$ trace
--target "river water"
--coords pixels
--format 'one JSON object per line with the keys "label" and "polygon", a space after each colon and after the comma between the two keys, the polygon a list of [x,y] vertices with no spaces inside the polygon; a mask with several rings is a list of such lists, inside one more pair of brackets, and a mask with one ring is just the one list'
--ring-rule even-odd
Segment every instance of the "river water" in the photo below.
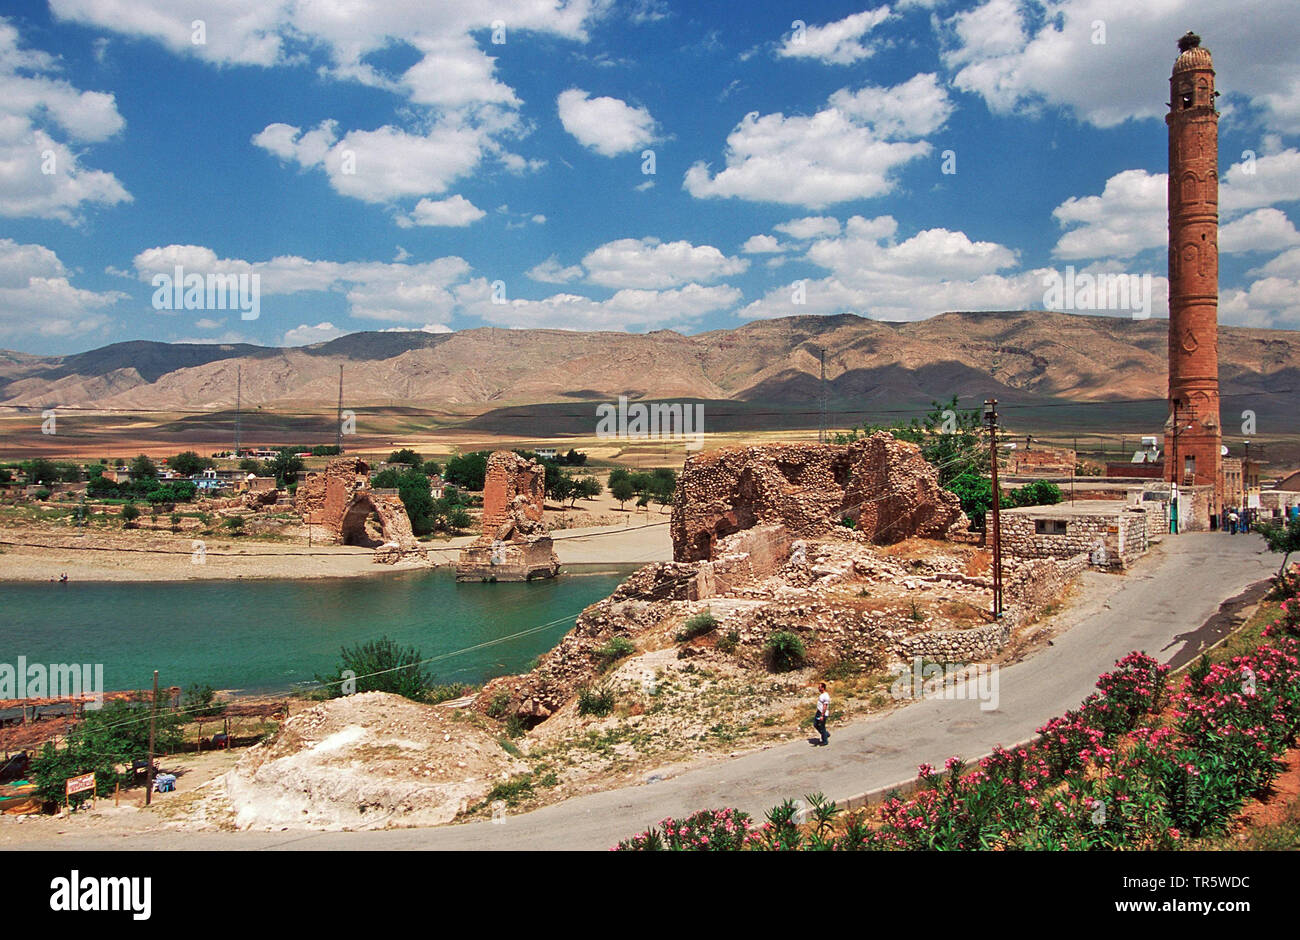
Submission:
{"label": "river water", "polygon": [[[248,693],[279,693],[335,668],[341,648],[386,635],[405,646],[415,646],[425,658],[442,657],[428,666],[437,681],[479,683],[492,676],[525,671],[533,658],[555,646],[584,607],[609,595],[636,567],[608,565],[589,573],[564,573],[557,579],[514,584],[456,583],[452,569],[332,580],[270,580],[90,583],[28,583],[0,585],[0,663],[74,663],[103,664],[105,691],[149,688],[156,668],[161,686],[200,684]],[[536,627],[543,628],[520,637],[492,643]]]}

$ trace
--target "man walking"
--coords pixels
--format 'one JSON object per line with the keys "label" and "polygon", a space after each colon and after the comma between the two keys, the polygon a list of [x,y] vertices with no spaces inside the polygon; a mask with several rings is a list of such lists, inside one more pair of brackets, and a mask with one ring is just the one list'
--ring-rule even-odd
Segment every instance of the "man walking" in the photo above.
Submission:
{"label": "man walking", "polygon": [[819,687],[820,693],[817,702],[817,708],[814,720],[814,726],[821,736],[820,746],[826,746],[829,741],[829,734],[826,727],[827,720],[829,715],[830,698],[824,681]]}

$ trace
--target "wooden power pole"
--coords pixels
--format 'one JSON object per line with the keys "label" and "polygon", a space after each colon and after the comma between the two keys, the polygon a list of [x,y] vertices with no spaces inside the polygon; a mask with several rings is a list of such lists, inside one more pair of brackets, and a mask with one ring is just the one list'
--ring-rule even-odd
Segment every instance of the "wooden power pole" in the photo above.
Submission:
{"label": "wooden power pole", "polygon": [[151,805],[151,797],[153,789],[154,771],[155,729],[156,724],[158,689],[158,671],[155,669],[153,676],[153,688],[149,732],[146,783],[146,806]]}
{"label": "wooden power pole", "polygon": [[996,410],[996,399],[990,399],[985,401],[984,418],[990,433],[992,500],[993,608],[994,619],[1001,619],[1003,612],[1001,547],[1000,536],[1000,489],[998,479],[997,452],[998,418]]}

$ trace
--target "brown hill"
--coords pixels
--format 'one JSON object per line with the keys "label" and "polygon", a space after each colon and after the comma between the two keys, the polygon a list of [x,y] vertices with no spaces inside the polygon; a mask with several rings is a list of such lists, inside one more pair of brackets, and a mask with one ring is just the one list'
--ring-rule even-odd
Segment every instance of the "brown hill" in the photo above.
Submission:
{"label": "brown hill", "polygon": [[[918,322],[890,323],[853,316],[802,316],[756,322],[689,336],[670,331],[641,334],[483,328],[450,333],[357,333],[312,346],[292,348],[128,342],[70,356],[42,357],[0,352],[0,405],[27,408],[65,407],[163,411],[206,411],[233,408],[238,367],[245,408],[327,408],[336,400],[339,365],[343,366],[349,406],[421,406],[467,415],[527,404],[636,398],[725,400],[796,405],[818,402],[820,393],[818,350],[824,347],[831,397],[872,407],[994,394],[1007,401],[1113,401],[1160,398],[1165,394],[1167,321],[1022,311],[946,314]],[[1295,414],[1300,408],[1300,332],[1223,326],[1219,338],[1222,392],[1264,402],[1264,411]]]}

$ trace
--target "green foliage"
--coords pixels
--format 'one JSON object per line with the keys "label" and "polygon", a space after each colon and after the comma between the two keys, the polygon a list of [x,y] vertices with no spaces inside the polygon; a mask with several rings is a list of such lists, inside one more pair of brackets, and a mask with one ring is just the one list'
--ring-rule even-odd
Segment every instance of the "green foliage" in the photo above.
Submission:
{"label": "green foliage", "polygon": [[294,450],[287,448],[280,448],[275,457],[266,463],[267,475],[274,476],[278,487],[283,487],[287,485],[288,481],[304,468],[302,459],[297,457]]}
{"label": "green foliage", "polygon": [[485,710],[489,717],[500,720],[507,714],[510,705],[511,695],[508,690],[501,690],[496,693],[489,702]]}
{"label": "green foliage", "polygon": [[334,445],[316,445],[310,448],[310,453],[314,456],[336,456],[340,454],[342,449],[336,444]]}
{"label": "green foliage", "polygon": [[[333,674],[326,676],[317,675],[315,680],[323,685],[329,697],[339,697],[346,693],[342,684],[347,677],[355,681],[355,692],[381,691],[399,695],[418,702],[428,702],[435,687],[432,676],[420,665],[423,659],[418,649],[401,646],[386,636],[340,650],[340,663]],[[352,676],[344,676],[350,671]]]}
{"label": "green foliage", "polygon": [[246,458],[240,460],[238,466],[239,470],[244,473],[252,473],[258,476],[265,476],[269,475],[267,468],[262,462],[254,458]]}
{"label": "green foliage", "polygon": [[838,524],[851,530],[856,529],[856,521],[851,516],[845,515],[840,519]]}
{"label": "green foliage", "polygon": [[579,689],[577,701],[577,711],[580,716],[595,716],[600,717],[607,716],[613,709],[615,702],[615,696],[613,691],[607,684],[597,686],[584,686]]}
{"label": "green foliage", "polygon": [[961,502],[962,509],[970,520],[973,528],[979,529],[984,527],[986,515],[992,508],[992,485],[990,480],[976,473],[964,473],[948,481],[945,487],[957,495]]}
{"label": "green foliage", "polygon": [[243,516],[234,516],[225,520],[224,525],[230,531],[232,535],[238,535],[242,534],[245,523]]}
{"label": "green foliage", "polygon": [[53,495],[53,491],[45,486],[35,491],[34,498],[40,501],[46,501]]}
{"label": "green foliage", "polygon": [[716,641],[715,648],[719,651],[728,654],[734,653],[739,646],[740,634],[738,629],[732,629]]}
{"label": "green foliage", "polygon": [[718,627],[719,622],[710,610],[706,610],[687,619],[683,625],[682,629],[677,632],[675,638],[677,642],[683,642],[714,631]]}
{"label": "green foliage", "polygon": [[184,451],[170,458],[167,465],[173,472],[185,476],[191,476],[216,465],[211,459],[202,457],[194,451]]}
{"label": "green foliage", "polygon": [[404,464],[416,467],[421,467],[423,463],[423,457],[410,448],[403,448],[392,452],[387,459],[387,463],[392,464]]}
{"label": "green foliage", "polygon": [[620,509],[623,508],[623,504],[635,495],[634,486],[624,470],[622,476],[616,479],[614,474],[620,471],[616,470],[610,474],[609,487],[611,495],[620,502]]}
{"label": "green foliage", "polygon": [[946,405],[933,400],[931,409],[924,418],[884,425],[863,425],[835,435],[835,443],[847,444],[881,430],[889,432],[897,439],[917,444],[924,458],[936,468],[941,485],[948,486],[951,481],[964,474],[979,474],[988,470],[988,451],[981,441],[981,416],[978,410],[959,410],[956,395]]}
{"label": "green foliage", "polygon": [[1010,508],[1028,506],[1055,505],[1063,501],[1064,497],[1062,492],[1056,484],[1048,481],[1038,480],[1024,485],[1008,493],[1006,504]]}
{"label": "green foliage", "polygon": [[441,465],[435,461],[430,460],[423,463],[421,467],[423,473],[427,476],[432,477],[441,475]]}
{"label": "green foliage", "polygon": [[50,484],[58,481],[59,472],[57,467],[53,462],[43,458],[35,458],[25,464],[26,474],[26,481],[29,485],[36,484]]}
{"label": "green foliage", "polygon": [[801,667],[806,659],[806,649],[802,640],[797,634],[789,631],[776,631],[769,636],[763,648],[770,669],[777,672],[789,671]]}
{"label": "green foliage", "polygon": [[[42,798],[48,801],[63,803],[66,778],[94,772],[96,776],[96,792],[100,797],[110,794],[118,782],[127,785],[131,782],[130,766],[132,761],[145,758],[148,752],[149,721],[152,705],[147,702],[110,701],[97,711],[86,710],[84,719],[67,734],[62,748],[48,742],[32,762],[31,775]],[[155,754],[177,750],[181,743],[181,717],[171,709],[160,707],[156,719]],[[74,806],[91,797],[86,793],[72,797],[70,801]]]}
{"label": "green foliage", "polygon": [[1288,521],[1267,521],[1258,525],[1257,530],[1264,539],[1270,552],[1283,554],[1283,558],[1276,580],[1282,588],[1290,555],[1300,549],[1300,519],[1292,519]]}
{"label": "green foliage", "polygon": [[182,700],[182,714],[188,719],[202,718],[220,716],[225,710],[225,705],[216,701],[216,691],[211,685],[206,683],[188,687],[185,691]]}
{"label": "green foliage", "polygon": [[157,478],[158,474],[157,466],[147,455],[141,454],[133,458],[129,466],[133,480],[152,480]]}
{"label": "green foliage", "polygon": [[479,451],[453,456],[448,460],[443,474],[445,482],[473,491],[483,491],[489,451]]}
{"label": "green foliage", "polygon": [[124,528],[131,527],[140,515],[140,510],[132,503],[127,503],[122,507],[121,514]]}
{"label": "green foliage", "polygon": [[614,636],[604,645],[596,649],[594,653],[603,669],[607,669],[620,659],[633,654],[636,650],[635,645],[626,637]]}

